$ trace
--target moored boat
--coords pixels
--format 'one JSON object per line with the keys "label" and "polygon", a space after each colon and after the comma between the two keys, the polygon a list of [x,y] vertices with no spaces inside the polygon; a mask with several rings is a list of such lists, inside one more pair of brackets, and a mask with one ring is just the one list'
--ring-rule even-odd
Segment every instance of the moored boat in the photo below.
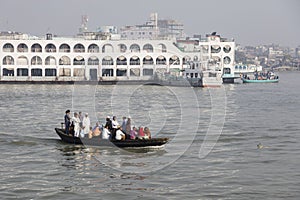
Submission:
{"label": "moored boat", "polygon": [[108,140],[102,139],[98,137],[94,137],[90,139],[88,138],[84,138],[74,137],[71,135],[66,135],[64,129],[56,128],[55,129],[56,133],[57,133],[63,142],[71,144],[87,145],[94,146],[116,146],[121,148],[130,147],[158,147],[162,146],[167,143],[169,139],[167,138],[156,138],[146,139],[126,140]]}

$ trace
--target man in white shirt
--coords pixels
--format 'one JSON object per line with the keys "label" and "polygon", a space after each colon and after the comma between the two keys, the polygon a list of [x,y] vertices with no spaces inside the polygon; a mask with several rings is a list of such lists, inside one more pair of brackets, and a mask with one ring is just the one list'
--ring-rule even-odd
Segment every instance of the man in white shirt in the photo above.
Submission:
{"label": "man in white shirt", "polygon": [[80,122],[81,122],[79,118],[78,113],[75,112],[74,114],[74,118],[73,116],[72,121],[74,125],[74,135],[75,137],[79,137],[80,129]]}
{"label": "man in white shirt", "polygon": [[113,116],[112,124],[112,128],[115,129],[117,129],[119,125],[119,124],[117,120],[116,116]]}
{"label": "man in white shirt", "polygon": [[115,139],[116,135],[116,131],[119,125],[118,121],[117,120],[116,116],[113,116],[112,123],[112,139]]}
{"label": "man in white shirt", "polygon": [[118,128],[116,132],[116,136],[115,139],[118,140],[125,140],[125,136],[126,137],[122,130],[122,129],[119,125]]}
{"label": "man in white shirt", "polygon": [[91,124],[90,121],[88,114],[89,113],[85,113],[85,115],[82,121],[82,130],[81,137],[84,137],[84,135],[89,133]]}
{"label": "man in white shirt", "polygon": [[102,139],[109,139],[111,134],[108,129],[108,126],[105,126],[103,129],[102,135]]}

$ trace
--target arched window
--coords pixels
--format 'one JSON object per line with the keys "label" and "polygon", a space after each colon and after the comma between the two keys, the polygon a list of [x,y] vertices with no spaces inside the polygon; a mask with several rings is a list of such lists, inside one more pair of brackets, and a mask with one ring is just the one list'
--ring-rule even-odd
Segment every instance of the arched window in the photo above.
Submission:
{"label": "arched window", "polygon": [[59,65],[71,65],[71,59],[70,58],[66,56],[62,56],[59,60]]}
{"label": "arched window", "polygon": [[19,58],[18,56],[17,65],[28,65],[28,61],[27,57],[23,56],[20,56]]}
{"label": "arched window", "polygon": [[99,53],[99,46],[95,44],[92,44],[88,46],[88,52],[91,53]]}
{"label": "arched window", "polygon": [[183,65],[187,65],[190,60],[191,62],[191,58],[189,56],[185,56],[182,61]]}
{"label": "arched window", "polygon": [[99,59],[95,56],[93,56],[89,58],[88,61],[88,65],[97,65],[98,67],[99,63]]}
{"label": "arched window", "polygon": [[59,52],[70,53],[70,46],[67,44],[61,44],[59,48]]}
{"label": "arched window", "polygon": [[223,50],[225,53],[229,53],[231,50],[231,46],[227,45],[223,47]]}
{"label": "arched window", "polygon": [[103,58],[102,61],[102,65],[114,65],[114,62],[112,58],[113,57],[107,56]]}
{"label": "arched window", "polygon": [[200,47],[202,53],[205,53],[203,54],[208,53],[209,49],[209,46],[207,45],[201,45],[201,49]]}
{"label": "arched window", "polygon": [[31,48],[31,52],[40,53],[42,52],[42,48],[40,44],[36,43],[32,45]]}
{"label": "arched window", "polygon": [[156,60],[156,65],[166,65],[166,58],[163,56],[159,56]]}
{"label": "arched window", "polygon": [[45,60],[45,65],[56,65],[56,61],[55,57],[51,56],[48,56]]}
{"label": "arched window", "polygon": [[131,59],[130,57],[130,65],[140,65],[140,61],[139,57],[135,56],[134,55]]}
{"label": "arched window", "polygon": [[5,56],[3,59],[3,63],[2,61],[3,65],[14,65],[14,58],[11,56]]}
{"label": "arched window", "polygon": [[153,65],[154,64],[153,59],[151,56],[146,56],[143,60],[143,65]]}
{"label": "arched window", "polygon": [[121,56],[117,58],[117,65],[127,65],[127,61],[126,57],[122,56]]}
{"label": "arched window", "polygon": [[76,44],[74,47],[74,52],[77,53],[84,53],[85,51],[85,47],[81,44]]}
{"label": "arched window", "polygon": [[50,43],[51,44],[47,44],[45,48],[45,51],[51,53],[55,53],[56,51],[56,46],[55,45]]}
{"label": "arched window", "polygon": [[159,51],[164,53],[168,51],[167,50],[166,45],[163,44],[159,44],[158,47]]}
{"label": "arched window", "polygon": [[231,69],[229,68],[224,68],[223,71],[224,74],[231,74]]}
{"label": "arched window", "polygon": [[143,51],[146,51],[148,53],[152,53],[153,51],[153,46],[150,44],[145,44],[143,47]]}
{"label": "arched window", "polygon": [[35,57],[32,57],[31,61],[31,65],[42,65],[42,61],[41,57],[37,56],[33,56]]}
{"label": "arched window", "polygon": [[211,60],[214,64],[219,63],[221,62],[221,58],[218,56],[213,56],[211,59]]}
{"label": "arched window", "polygon": [[127,46],[124,44],[120,44],[118,45],[119,51],[119,52],[124,53],[127,51]]}
{"label": "arched window", "polygon": [[102,53],[113,53],[114,51],[113,46],[110,44],[107,44],[103,45],[102,49]]}
{"label": "arched window", "polygon": [[211,48],[211,53],[219,53],[221,51],[221,47],[218,45],[212,45]]}
{"label": "arched window", "polygon": [[78,56],[74,58],[73,61],[73,65],[85,65],[85,61],[83,57],[82,56]]}
{"label": "arched window", "polygon": [[17,48],[17,52],[28,52],[28,46],[26,44],[22,43],[20,44],[19,44]]}
{"label": "arched window", "polygon": [[180,61],[179,57],[175,56],[172,56],[169,60],[169,65],[180,65]]}
{"label": "arched window", "polygon": [[136,44],[132,44],[130,47],[130,51],[133,52],[140,52],[140,46]]}
{"label": "arched window", "polygon": [[14,52],[14,47],[11,43],[7,43],[5,44],[4,44],[3,48],[3,52]]}
{"label": "arched window", "polygon": [[224,64],[230,64],[231,62],[231,61],[230,57],[227,56],[223,58]]}

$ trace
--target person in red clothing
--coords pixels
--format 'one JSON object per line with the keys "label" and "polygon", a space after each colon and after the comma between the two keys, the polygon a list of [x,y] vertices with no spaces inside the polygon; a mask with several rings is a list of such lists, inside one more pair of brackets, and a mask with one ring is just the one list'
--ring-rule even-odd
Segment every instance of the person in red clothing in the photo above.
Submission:
{"label": "person in red clothing", "polygon": [[140,127],[139,129],[138,136],[139,139],[143,139],[145,135],[143,128],[144,127]]}

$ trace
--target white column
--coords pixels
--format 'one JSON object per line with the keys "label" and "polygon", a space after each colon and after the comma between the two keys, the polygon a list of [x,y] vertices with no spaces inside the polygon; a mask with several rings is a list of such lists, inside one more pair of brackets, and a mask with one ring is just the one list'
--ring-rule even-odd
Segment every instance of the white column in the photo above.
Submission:
{"label": "white column", "polygon": [[58,80],[59,74],[59,66],[56,66],[55,70],[56,68],[56,77]]}
{"label": "white column", "polygon": [[45,69],[46,68],[42,67],[42,77],[45,77]]}
{"label": "white column", "polygon": [[28,77],[31,78],[31,66],[29,64],[28,69]]}
{"label": "white column", "polygon": [[[102,76],[102,67],[99,63],[97,74],[98,76],[96,77],[100,77],[101,80]],[[100,61],[99,60],[99,62],[100,62]]]}
{"label": "white column", "polygon": [[127,64],[127,78],[131,77],[130,76],[130,69],[128,63]]}
{"label": "white column", "polygon": [[90,80],[90,68],[86,66],[85,67],[85,74],[84,75],[86,80]]}
{"label": "white column", "polygon": [[117,65],[115,64],[113,68],[113,77],[117,77],[117,73],[116,75],[117,69]]}

